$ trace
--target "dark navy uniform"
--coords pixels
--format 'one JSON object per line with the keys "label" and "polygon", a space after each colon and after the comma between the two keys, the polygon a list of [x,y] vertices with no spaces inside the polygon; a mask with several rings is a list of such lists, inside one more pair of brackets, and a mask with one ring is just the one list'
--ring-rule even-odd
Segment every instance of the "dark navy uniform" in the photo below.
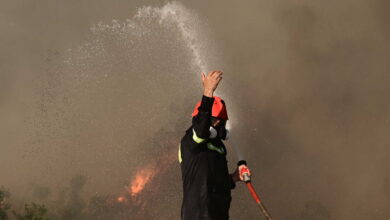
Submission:
{"label": "dark navy uniform", "polygon": [[211,114],[214,98],[203,96],[200,107],[198,108],[199,112],[193,119],[192,125],[187,131],[181,141],[179,152],[179,159],[181,166],[183,185],[183,200],[181,214],[182,220],[225,220],[229,219],[229,211],[231,199],[231,191],[235,186],[234,182],[229,174],[226,157],[226,149],[221,139],[218,138],[214,139],[209,138],[210,134],[209,130],[211,123]]}

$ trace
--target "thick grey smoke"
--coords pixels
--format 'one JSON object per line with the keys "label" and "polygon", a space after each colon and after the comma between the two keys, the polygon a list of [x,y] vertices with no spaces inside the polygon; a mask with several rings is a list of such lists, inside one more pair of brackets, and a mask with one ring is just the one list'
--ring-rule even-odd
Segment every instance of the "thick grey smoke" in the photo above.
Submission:
{"label": "thick grey smoke", "polygon": [[[389,219],[389,197],[386,195],[389,163],[387,159],[390,151],[386,148],[389,142],[389,103],[387,99],[390,93],[388,85],[389,79],[389,32],[386,23],[387,16],[383,12],[384,8],[389,8],[389,4],[379,1],[349,1],[327,2],[297,1],[275,1],[271,3],[263,1],[252,1],[245,4],[240,2],[232,3],[223,11],[211,10],[218,5],[206,7],[197,6],[206,16],[210,16],[214,26],[226,54],[230,54],[229,78],[225,81],[234,81],[229,87],[229,99],[233,100],[232,106],[235,110],[236,121],[234,128],[237,132],[233,141],[240,146],[256,175],[254,184],[264,196],[265,201],[279,219]],[[244,198],[233,202],[233,207],[252,203],[247,195],[243,196],[237,190],[235,196]],[[251,205],[247,213],[256,213],[255,207]],[[233,208],[234,215],[240,215],[238,210]],[[250,219],[246,216],[241,219]]]}
{"label": "thick grey smoke", "polygon": [[[29,201],[42,202],[63,219],[107,219],[117,213],[114,219],[125,219],[132,215],[136,219],[179,219],[181,193],[180,172],[175,160],[179,140],[190,121],[189,115],[200,96],[199,72],[220,68],[226,72],[219,93],[227,101],[233,134],[229,144],[239,150],[252,168],[255,187],[276,219],[389,219],[390,212],[389,137],[389,55],[388,1],[369,0],[324,2],[302,1],[198,1],[170,4],[148,1],[48,1],[18,1],[0,2],[0,183],[10,191],[14,210]],[[158,170],[130,210],[120,205],[107,206],[107,201],[126,191],[137,170],[143,167]],[[259,219],[260,213],[242,184],[234,192],[231,213],[231,219]],[[231,150],[230,163],[232,169],[237,159]]]}

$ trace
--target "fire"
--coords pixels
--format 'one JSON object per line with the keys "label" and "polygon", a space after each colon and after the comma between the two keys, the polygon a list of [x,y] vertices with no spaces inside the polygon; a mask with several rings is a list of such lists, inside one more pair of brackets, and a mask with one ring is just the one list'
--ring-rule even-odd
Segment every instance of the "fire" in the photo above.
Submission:
{"label": "fire", "polygon": [[151,169],[143,169],[139,171],[138,171],[134,179],[131,183],[130,190],[131,195],[134,196],[135,196],[142,191],[147,183],[152,179],[155,174],[155,172]]}
{"label": "fire", "polygon": [[124,196],[120,196],[117,198],[117,202],[121,203],[125,201],[125,197]]}
{"label": "fire", "polygon": [[152,161],[138,169],[133,180],[130,182],[130,186],[125,188],[130,194],[132,197],[136,197],[139,193],[143,191],[146,185],[155,177],[159,174],[166,172],[166,171],[175,160],[177,156],[176,148],[175,150],[168,154],[162,155],[158,160]]}

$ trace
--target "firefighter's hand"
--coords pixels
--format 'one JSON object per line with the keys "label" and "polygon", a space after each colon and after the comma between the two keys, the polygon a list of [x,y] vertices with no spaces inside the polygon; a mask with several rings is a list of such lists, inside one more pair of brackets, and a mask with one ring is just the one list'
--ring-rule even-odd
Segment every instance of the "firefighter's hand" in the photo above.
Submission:
{"label": "firefighter's hand", "polygon": [[203,82],[204,91],[204,95],[208,97],[213,97],[213,94],[217,87],[219,83],[222,79],[222,76],[223,72],[221,71],[211,71],[207,76],[203,73],[201,73],[202,82]]}
{"label": "firefighter's hand", "polygon": [[234,182],[243,181],[244,181],[244,174],[248,174],[249,178],[251,175],[251,173],[249,168],[245,165],[242,165],[238,166],[236,170],[232,175]]}

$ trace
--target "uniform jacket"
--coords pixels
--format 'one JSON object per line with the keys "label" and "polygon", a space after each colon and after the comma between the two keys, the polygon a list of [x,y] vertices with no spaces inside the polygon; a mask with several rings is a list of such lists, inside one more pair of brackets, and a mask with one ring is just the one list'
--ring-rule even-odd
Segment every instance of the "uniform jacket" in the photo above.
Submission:
{"label": "uniform jacket", "polygon": [[228,214],[231,200],[231,191],[235,186],[234,182],[229,174],[226,157],[226,149],[221,139],[212,139],[208,138],[210,134],[209,130],[211,122],[211,112],[214,98],[203,96],[198,115],[193,118],[192,125],[186,132],[181,141],[179,152],[179,159],[182,173],[183,189],[183,198],[181,214],[182,220],[226,220],[230,218]]}

